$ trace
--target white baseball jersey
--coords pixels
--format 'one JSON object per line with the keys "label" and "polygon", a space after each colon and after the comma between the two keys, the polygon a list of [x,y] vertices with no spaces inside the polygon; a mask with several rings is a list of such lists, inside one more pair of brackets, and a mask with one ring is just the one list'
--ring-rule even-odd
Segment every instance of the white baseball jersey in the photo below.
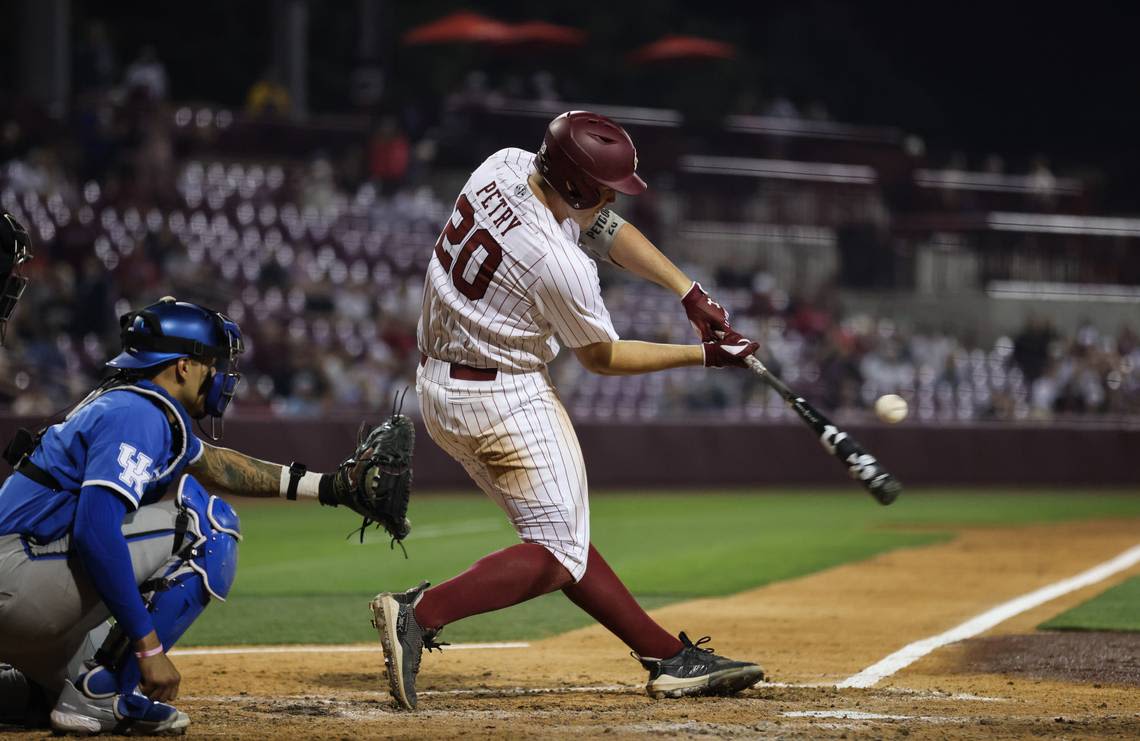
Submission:
{"label": "white baseball jersey", "polygon": [[[528,186],[534,154],[518,149],[505,149],[489,157],[468,179],[430,259],[418,332],[418,346],[427,359],[417,373],[417,392],[426,429],[435,442],[462,465],[482,490],[508,514],[521,540],[545,546],[578,581],[585,573],[589,544],[589,510],[585,466],[576,433],[544,367],[559,351],[559,342],[574,347],[618,339],[601,297],[596,264],[578,247],[579,229],[571,219],[559,224]],[[498,371],[494,379],[453,378],[452,363]]]}
{"label": "white baseball jersey", "polygon": [[596,264],[578,247],[579,227],[570,219],[558,224],[549,210],[539,201],[527,183],[535,154],[511,147],[495,153],[474,171],[460,194],[454,212],[436,244],[426,278],[422,313],[417,334],[420,351],[429,357],[479,368],[495,368],[512,373],[539,370],[556,356],[560,342],[573,348],[619,338],[601,298]]}

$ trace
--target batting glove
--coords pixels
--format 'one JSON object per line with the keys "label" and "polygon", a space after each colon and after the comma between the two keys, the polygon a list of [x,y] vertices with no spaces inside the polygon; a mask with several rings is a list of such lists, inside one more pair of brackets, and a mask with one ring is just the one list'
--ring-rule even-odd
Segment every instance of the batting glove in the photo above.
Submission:
{"label": "batting glove", "polygon": [[729,323],[729,314],[720,304],[711,299],[698,282],[694,282],[690,289],[681,300],[687,316],[692,325],[704,342],[715,341],[733,331]]}
{"label": "batting glove", "polygon": [[704,366],[709,367],[746,367],[745,358],[756,352],[759,347],[759,343],[748,339],[736,332],[731,330],[721,339],[703,343],[704,355]]}

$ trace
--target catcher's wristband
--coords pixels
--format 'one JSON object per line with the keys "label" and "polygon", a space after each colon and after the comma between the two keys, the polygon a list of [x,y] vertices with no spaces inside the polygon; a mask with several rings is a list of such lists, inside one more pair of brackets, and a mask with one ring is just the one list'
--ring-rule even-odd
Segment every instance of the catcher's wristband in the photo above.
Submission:
{"label": "catcher's wristband", "polygon": [[279,494],[289,500],[295,500],[299,495],[303,497],[318,497],[320,482],[322,474],[308,472],[304,463],[292,462],[289,466],[282,466]]}
{"label": "catcher's wristband", "polygon": [[164,653],[164,648],[160,643],[160,645],[141,651],[134,651],[136,658],[141,659],[153,657],[158,655]]}

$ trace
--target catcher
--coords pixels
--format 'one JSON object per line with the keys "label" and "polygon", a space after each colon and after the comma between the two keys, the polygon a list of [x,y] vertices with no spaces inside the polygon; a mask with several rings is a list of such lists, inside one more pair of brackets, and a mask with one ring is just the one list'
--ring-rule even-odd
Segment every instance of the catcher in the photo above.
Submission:
{"label": "catcher", "polygon": [[123,352],[106,364],[115,372],[70,411],[64,420],[33,434],[22,430],[4,452],[15,471],[0,488],[0,663],[0,722],[52,726],[56,731],[89,734],[110,731],[143,735],[181,732],[190,719],[168,703],[177,698],[181,675],[165,654],[213,598],[225,599],[235,576],[240,526],[236,513],[215,492],[259,497],[314,498],[324,505],[348,507],[401,540],[410,530],[405,516],[411,479],[412,427],[407,418],[397,414],[363,438],[357,451],[332,474],[309,473],[301,463],[280,466],[199,440],[190,420],[222,419],[239,381],[238,360],[244,346],[238,324],[216,311],[168,297],[121,318]]}

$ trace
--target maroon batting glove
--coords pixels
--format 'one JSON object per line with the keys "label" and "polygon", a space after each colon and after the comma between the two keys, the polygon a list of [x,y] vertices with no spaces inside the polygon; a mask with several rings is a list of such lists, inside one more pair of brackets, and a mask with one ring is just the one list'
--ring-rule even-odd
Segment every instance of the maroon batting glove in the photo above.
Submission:
{"label": "maroon batting glove", "polygon": [[712,300],[708,293],[704,291],[699,282],[694,282],[692,286],[681,300],[687,316],[694,328],[700,336],[703,342],[715,341],[726,334],[732,332],[728,319],[728,312],[718,303]]}
{"label": "maroon batting glove", "polygon": [[704,366],[709,367],[746,367],[745,358],[753,354],[759,348],[759,343],[748,339],[738,333],[730,330],[722,339],[703,343],[704,353]]}

